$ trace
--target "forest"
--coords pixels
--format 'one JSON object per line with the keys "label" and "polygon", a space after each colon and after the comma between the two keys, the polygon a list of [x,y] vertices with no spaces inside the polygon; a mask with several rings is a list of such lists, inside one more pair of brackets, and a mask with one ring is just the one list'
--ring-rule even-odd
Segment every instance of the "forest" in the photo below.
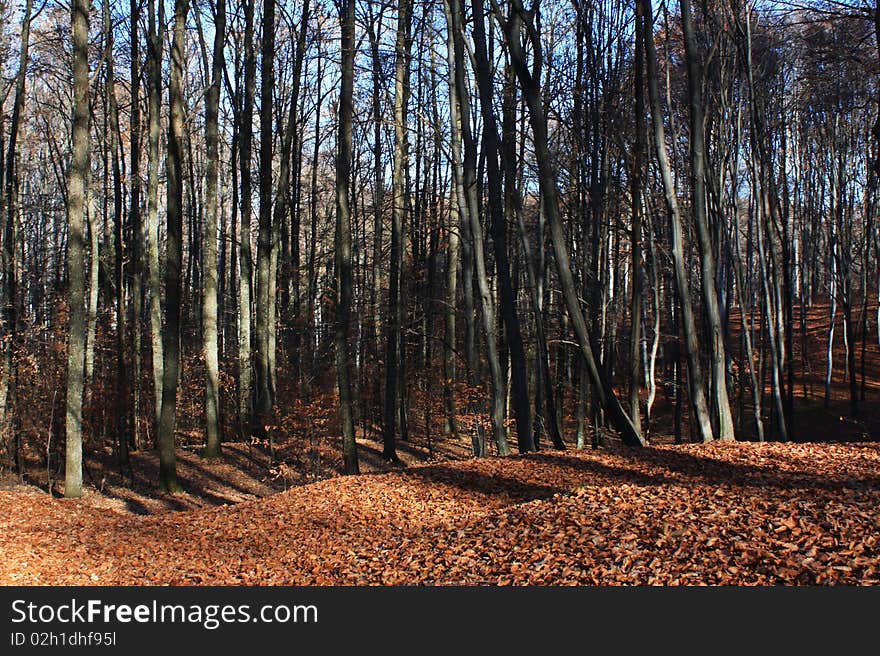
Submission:
{"label": "forest", "polygon": [[0,524],[0,584],[348,584],[877,584],[880,574],[876,527],[880,517],[880,219],[880,9],[870,0],[267,0],[0,0]]}

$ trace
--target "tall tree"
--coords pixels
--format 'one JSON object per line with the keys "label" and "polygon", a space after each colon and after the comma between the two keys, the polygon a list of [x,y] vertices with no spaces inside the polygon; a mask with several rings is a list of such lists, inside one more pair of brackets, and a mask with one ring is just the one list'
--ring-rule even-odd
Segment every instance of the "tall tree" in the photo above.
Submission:
{"label": "tall tree", "polygon": [[174,21],[169,82],[169,107],[168,154],[166,158],[167,200],[167,248],[165,286],[166,292],[165,325],[163,344],[165,363],[163,372],[162,403],[158,436],[160,463],[160,489],[174,493],[183,491],[176,473],[175,438],[178,385],[180,368],[183,232],[183,154],[185,110],[183,92],[184,55],[186,21],[189,8],[188,0],[175,0]]}
{"label": "tall tree", "polygon": [[[3,185],[2,194],[3,200],[0,207],[0,221],[2,225],[0,232],[2,267],[2,307],[0,311],[0,324],[2,328],[0,350],[2,357],[0,376],[0,420],[4,428],[8,427],[7,414],[11,388],[15,383],[15,365],[14,356],[18,319],[18,276],[16,260],[19,175],[17,163],[19,135],[24,107],[32,9],[32,0],[26,0],[21,32],[18,70],[15,80],[15,89],[9,135],[2,179]],[[0,157],[5,155],[0,151]]]}
{"label": "tall tree", "polygon": [[226,34],[226,9],[225,0],[217,0],[214,16],[214,37],[210,85],[206,93],[205,108],[206,182],[205,239],[204,252],[204,276],[205,286],[203,300],[203,344],[206,366],[205,424],[206,436],[204,456],[209,457],[221,456],[220,433],[219,359],[218,346],[218,297],[217,246],[219,179],[218,171],[219,159],[219,111],[221,78],[223,71]]}
{"label": "tall tree", "polygon": [[477,284],[477,292],[486,346],[486,355],[490,371],[492,428],[499,456],[510,454],[504,422],[505,414],[505,385],[497,342],[495,308],[489,284],[485,254],[482,224],[480,220],[480,206],[478,194],[478,164],[477,141],[472,129],[472,112],[470,104],[470,93],[466,85],[464,66],[465,59],[463,10],[464,5],[452,0],[451,9],[455,66],[454,73],[457,100],[460,114],[458,123],[463,143],[463,152],[461,182],[463,206],[466,210],[469,231],[465,241],[469,242],[465,259],[472,258],[473,267],[465,276],[473,275]]}
{"label": "tall tree", "polygon": [[690,125],[692,218],[696,227],[699,243],[703,298],[705,309],[705,320],[710,350],[710,362],[712,377],[712,397],[714,414],[717,425],[716,439],[726,441],[734,439],[734,428],[727,387],[727,366],[725,345],[716,284],[716,263],[713,243],[706,216],[705,155],[705,108],[703,100],[703,64],[694,26],[690,0],[680,0],[684,36],[685,56],[688,74],[688,97],[690,105],[691,121]]}
{"label": "tall tree", "polygon": [[142,262],[144,245],[141,206],[141,132],[140,79],[141,63],[139,30],[140,26],[141,4],[139,0],[130,0],[130,48],[131,52],[130,73],[130,163],[129,167],[130,175],[129,222],[132,238],[132,284],[131,288],[132,306],[132,327],[131,352],[133,387],[134,394],[131,409],[132,438],[136,447],[141,447],[139,427],[140,401],[141,353],[142,278],[144,269]]}
{"label": "tall tree", "polygon": [[407,205],[406,180],[409,158],[407,115],[410,92],[410,54],[412,43],[411,30],[412,14],[409,0],[402,0],[398,4],[398,20],[395,47],[396,52],[394,121],[395,133],[394,162],[392,176],[392,214],[388,313],[388,326],[386,348],[386,381],[385,408],[383,424],[383,458],[393,462],[399,461],[396,451],[397,418],[399,414],[398,369],[401,346],[401,327],[403,316],[403,305],[400,290],[404,248],[403,233]]}
{"label": "tall tree", "polygon": [[[497,10],[495,14],[505,32],[506,42],[513,66],[521,85],[529,113],[529,120],[533,134],[542,202],[548,221],[557,270],[567,310],[592,384],[601,407],[608,413],[611,423],[626,444],[633,446],[644,446],[644,439],[621,405],[604,370],[600,370],[596,361],[594,344],[581,308],[573,277],[560,212],[556,171],[549,148],[546,111],[542,102],[541,81],[543,58],[540,35],[530,21],[519,0],[512,0],[509,4],[511,9],[506,20]],[[528,66],[522,40],[523,29],[532,51],[532,68]]]}
{"label": "tall tree", "polygon": [[639,0],[644,6],[642,13],[649,99],[651,110],[655,151],[662,181],[667,208],[671,221],[672,243],[672,256],[684,330],[690,400],[693,410],[700,440],[706,443],[715,438],[706,400],[696,324],[694,316],[684,251],[682,219],[667,151],[665,131],[659,93],[657,56],[653,38],[653,11],[650,0]]}
{"label": "tall tree", "polygon": [[160,1],[157,9],[156,0],[148,0],[148,55],[147,59],[148,75],[148,147],[147,212],[146,232],[147,254],[146,268],[149,303],[149,317],[152,357],[152,368],[155,403],[155,429],[157,433],[161,415],[164,356],[163,350],[159,232],[159,178],[162,94],[162,65],[165,27],[164,2]]}
{"label": "tall tree", "polygon": [[353,417],[349,348],[349,329],[352,289],[351,208],[349,196],[351,189],[352,134],[355,45],[355,0],[339,0],[337,4],[341,30],[341,81],[339,101],[335,196],[336,203],[335,256],[336,312],[334,332],[334,340],[340,419],[343,436],[344,469],[346,474],[359,474],[359,467]]}
{"label": "tall tree", "polygon": [[535,450],[529,401],[527,364],[517,311],[507,252],[508,248],[506,221],[502,189],[502,180],[499,162],[500,142],[493,104],[495,94],[490,66],[483,5],[483,0],[472,0],[474,23],[474,59],[483,125],[483,154],[486,163],[488,202],[491,220],[496,270],[499,278],[501,311],[509,352],[514,411],[516,417],[518,448],[521,453]]}
{"label": "tall tree", "polygon": [[71,133],[71,161],[68,177],[68,256],[67,260],[69,309],[67,383],[65,497],[72,498],[81,496],[82,480],[82,406],[84,375],[85,300],[85,285],[83,265],[85,250],[84,219],[86,204],[90,144],[89,125],[90,114],[89,99],[89,69],[88,56],[90,0],[74,0],[71,4],[71,23],[73,50],[74,103]]}
{"label": "tall tree", "polygon": [[639,391],[641,376],[640,348],[641,344],[643,278],[642,265],[642,229],[643,153],[645,149],[644,57],[644,32],[642,27],[644,6],[641,2],[636,2],[635,9],[636,26],[634,35],[635,43],[634,66],[635,106],[635,135],[632,157],[631,190],[632,221],[631,230],[631,259],[632,281],[630,327],[630,350],[629,354],[630,374],[629,412],[634,425],[641,431]]}
{"label": "tall tree", "polygon": [[274,307],[270,307],[270,274],[273,244],[272,208],[273,166],[273,106],[274,84],[275,0],[265,0],[262,25],[261,52],[259,183],[259,223],[257,245],[256,341],[255,365],[257,402],[255,421],[260,434],[264,433],[272,411],[273,399],[270,371],[270,323],[275,321]]}
{"label": "tall tree", "polygon": [[253,429],[252,420],[253,401],[252,396],[251,342],[252,310],[252,282],[253,272],[251,242],[252,186],[251,162],[253,141],[253,111],[255,99],[256,69],[254,46],[254,0],[242,0],[244,7],[244,93],[238,129],[239,141],[240,189],[239,271],[239,327],[238,382],[239,428],[241,439],[249,439]]}

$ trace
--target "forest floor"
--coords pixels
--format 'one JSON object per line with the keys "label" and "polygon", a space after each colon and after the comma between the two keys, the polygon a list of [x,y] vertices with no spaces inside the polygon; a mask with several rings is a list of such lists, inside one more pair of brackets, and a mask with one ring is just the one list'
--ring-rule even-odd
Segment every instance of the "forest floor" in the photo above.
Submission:
{"label": "forest floor", "polygon": [[[234,504],[144,515],[93,491],[80,500],[56,499],[32,487],[0,490],[0,584],[77,585],[173,584],[178,585],[483,584],[880,584],[880,444],[717,443],[708,445],[657,446],[637,451],[611,445],[600,450],[548,451],[522,456],[421,464],[390,472],[333,478]],[[260,491],[246,488],[242,498]]]}

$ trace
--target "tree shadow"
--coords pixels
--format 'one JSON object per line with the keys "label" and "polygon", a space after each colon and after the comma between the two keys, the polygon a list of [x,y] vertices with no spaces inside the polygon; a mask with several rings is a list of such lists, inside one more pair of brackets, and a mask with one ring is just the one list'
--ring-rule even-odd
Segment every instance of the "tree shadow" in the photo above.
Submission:
{"label": "tree shadow", "polygon": [[[490,496],[505,494],[514,503],[522,503],[549,498],[556,494],[570,493],[577,484],[569,486],[548,485],[523,481],[513,476],[489,475],[439,464],[415,468],[407,470],[406,474],[433,483],[454,486],[469,493]],[[616,467],[577,457],[552,454],[529,454],[529,460],[565,468],[583,475],[583,485],[600,481],[608,483],[626,483],[644,485],[659,485],[675,481],[661,474],[650,474],[621,467]]]}
{"label": "tree shadow", "polygon": [[810,490],[838,490],[843,488],[855,490],[874,490],[880,487],[880,474],[861,476],[857,474],[834,476],[820,475],[808,472],[779,470],[771,464],[763,466],[733,462],[677,450],[656,449],[649,447],[622,456],[636,463],[646,463],[682,475],[686,479],[697,480],[710,485],[736,485],[744,487]]}

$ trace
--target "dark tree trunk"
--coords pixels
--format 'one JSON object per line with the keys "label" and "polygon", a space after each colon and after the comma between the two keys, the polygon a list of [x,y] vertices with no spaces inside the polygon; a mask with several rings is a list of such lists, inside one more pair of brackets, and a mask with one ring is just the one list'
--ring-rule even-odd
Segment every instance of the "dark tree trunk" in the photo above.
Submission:
{"label": "dark tree trunk", "polygon": [[358,458],[353,419],[349,353],[349,328],[352,288],[351,225],[351,211],[349,198],[351,178],[353,99],[355,44],[354,32],[355,24],[355,13],[354,0],[340,0],[338,7],[342,34],[341,47],[342,56],[341,71],[342,75],[339,101],[338,134],[336,166],[336,189],[335,271],[337,299],[334,338],[343,445],[344,469],[346,474],[359,474]]}
{"label": "dark tree trunk", "polygon": [[177,478],[175,448],[175,432],[181,340],[181,310],[183,215],[183,184],[182,173],[184,133],[184,112],[183,81],[186,19],[189,7],[188,0],[176,0],[169,84],[169,106],[168,155],[166,159],[166,176],[168,189],[167,204],[167,218],[166,295],[165,328],[163,346],[165,357],[162,390],[162,406],[158,436],[160,463],[159,481],[161,489],[174,493],[181,492],[182,488]]}

